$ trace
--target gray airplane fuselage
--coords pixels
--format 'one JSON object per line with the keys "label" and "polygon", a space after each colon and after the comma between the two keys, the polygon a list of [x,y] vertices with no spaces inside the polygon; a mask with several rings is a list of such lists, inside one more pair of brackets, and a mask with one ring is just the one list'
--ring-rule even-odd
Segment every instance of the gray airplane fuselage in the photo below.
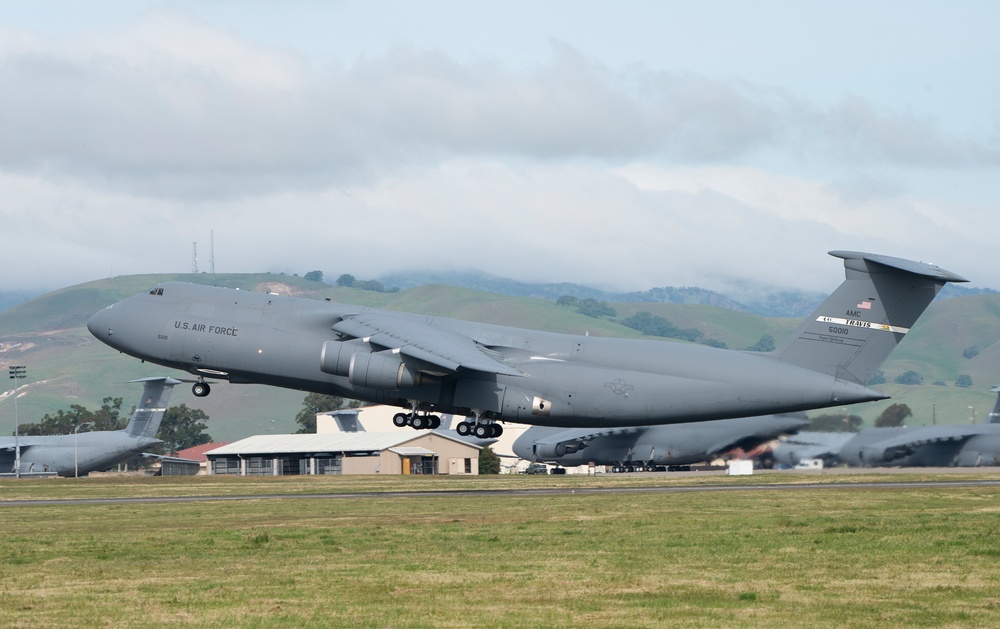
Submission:
{"label": "gray airplane fuselage", "polygon": [[611,465],[635,462],[658,465],[685,465],[702,461],[737,448],[747,451],[807,425],[809,420],[772,415],[659,426],[640,426],[600,431],[589,429],[566,429],[543,427],[531,427],[513,443],[514,453],[522,459],[547,462],[569,467],[591,463],[598,465]]}
{"label": "gray airplane fuselage", "polygon": [[[599,427],[668,424],[782,413],[883,399],[887,396],[864,386],[945,284],[967,280],[933,265],[870,253],[834,251],[830,254],[844,260],[845,280],[796,331],[769,353],[726,350],[687,343],[567,335],[202,285],[169,282],[113,305],[93,315],[87,326],[100,341],[132,356],[206,377],[284,387],[409,408],[399,424],[422,428],[440,419],[420,415],[430,411],[475,417],[475,435],[489,438],[502,421],[565,427]],[[208,394],[208,382],[196,383],[195,396]],[[468,431],[472,423],[463,421],[458,428]]]}
{"label": "gray airplane fuselage", "polygon": [[823,458],[829,465],[844,464],[865,467],[948,467],[952,466],[967,467],[1000,465],[1000,424],[992,423],[977,425],[947,425],[903,427],[868,428],[856,433],[801,432],[774,448],[773,456],[780,462],[793,465],[806,458]]}
{"label": "gray airplane fuselage", "polygon": [[[104,470],[130,459],[162,441],[154,438],[130,435],[123,431],[96,431],[65,435],[35,436],[21,436],[17,439],[21,452],[21,473],[54,472],[61,476],[73,476],[78,472],[81,477],[93,471]],[[0,452],[0,469],[5,471],[13,469],[15,458],[15,438],[6,436],[0,442],[4,450]]]}
{"label": "gray airplane fuselage", "polygon": [[948,425],[905,427],[875,428],[864,429],[844,444],[837,454],[840,460],[852,466],[922,466],[926,467],[969,466],[990,466],[1000,464],[1000,424],[980,424],[976,425]]}
{"label": "gray airplane fuselage", "polygon": [[[647,425],[785,412],[882,399],[883,395],[864,386],[774,359],[768,354],[717,349],[702,345],[550,333],[210,286],[170,282],[96,312],[87,325],[96,337],[122,352],[161,365],[236,383],[258,383],[405,407],[417,402],[422,408],[468,416],[476,411],[487,417],[532,424],[569,427]],[[428,348],[440,337],[468,339],[508,370],[508,374],[459,367],[452,374],[372,345],[376,334],[392,335],[396,329],[425,336]],[[382,327],[371,337],[347,338],[331,329],[338,322],[366,317]]]}
{"label": "gray airplane fuselage", "polygon": [[16,474],[54,472],[62,476],[86,476],[89,472],[104,470],[130,459],[162,441],[155,438],[163,417],[174,385],[181,381],[166,377],[149,377],[134,381],[143,383],[142,393],[124,430],[108,431],[78,432],[85,424],[81,424],[74,433],[66,435],[21,436],[0,438],[0,470]]}

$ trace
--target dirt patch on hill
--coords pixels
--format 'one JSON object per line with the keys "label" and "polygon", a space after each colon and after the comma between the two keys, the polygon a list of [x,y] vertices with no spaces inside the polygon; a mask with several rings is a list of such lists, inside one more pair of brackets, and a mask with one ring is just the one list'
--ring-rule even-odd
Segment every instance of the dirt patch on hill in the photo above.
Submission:
{"label": "dirt patch on hill", "polygon": [[286,296],[299,296],[304,294],[303,291],[286,284],[278,282],[265,282],[257,285],[254,289],[260,292],[276,294]]}

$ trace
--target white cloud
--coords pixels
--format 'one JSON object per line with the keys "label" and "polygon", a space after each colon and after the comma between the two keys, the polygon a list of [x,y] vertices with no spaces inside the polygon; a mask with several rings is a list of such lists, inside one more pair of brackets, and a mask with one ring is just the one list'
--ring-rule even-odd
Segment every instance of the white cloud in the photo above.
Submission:
{"label": "white cloud", "polygon": [[[35,261],[3,281],[5,285],[54,287],[116,273],[188,271],[193,240],[205,255],[209,230],[215,229],[218,271],[348,272],[362,278],[405,269],[475,268],[523,280],[574,281],[633,289],[682,284],[721,288],[748,276],[773,285],[828,290],[842,277],[838,262],[823,255],[828,249],[859,249],[935,261],[982,284],[1000,287],[1000,276],[982,263],[996,219],[991,173],[998,164],[997,135],[952,137],[934,116],[897,111],[861,96],[843,96],[834,104],[811,102],[787,86],[760,85],[745,78],[718,79],[675,68],[642,64],[614,68],[581,47],[554,43],[549,57],[518,66],[499,56],[465,60],[438,49],[405,44],[322,62],[285,47],[261,44],[228,27],[170,10],[159,10],[119,27],[67,36],[0,30],[0,123],[0,215],[13,253]],[[972,173],[987,202],[968,203],[948,184],[955,173]],[[924,179],[956,192],[933,195],[921,192]]]}

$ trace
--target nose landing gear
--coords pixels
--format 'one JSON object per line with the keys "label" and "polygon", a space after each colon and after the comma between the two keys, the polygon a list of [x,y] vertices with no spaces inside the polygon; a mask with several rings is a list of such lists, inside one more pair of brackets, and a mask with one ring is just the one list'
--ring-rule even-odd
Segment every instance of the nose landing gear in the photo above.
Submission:
{"label": "nose landing gear", "polygon": [[211,391],[211,386],[202,379],[195,383],[192,387],[192,392],[194,396],[199,397],[204,397],[208,396]]}

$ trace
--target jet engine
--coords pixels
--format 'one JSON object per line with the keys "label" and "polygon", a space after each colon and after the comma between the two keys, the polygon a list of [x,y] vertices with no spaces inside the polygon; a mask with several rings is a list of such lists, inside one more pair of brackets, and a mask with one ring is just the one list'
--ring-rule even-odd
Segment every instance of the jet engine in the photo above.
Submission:
{"label": "jet engine", "polygon": [[538,458],[542,460],[548,460],[557,459],[566,455],[575,453],[587,447],[587,443],[581,441],[574,440],[555,443],[548,442],[536,442],[534,445],[534,451]]}
{"label": "jet engine", "polygon": [[420,386],[431,382],[431,377],[423,373],[416,367],[405,362],[399,354],[392,351],[373,352],[367,344],[355,341],[341,342],[325,342],[321,351],[320,368],[323,372],[348,378],[351,385],[375,389],[392,389],[397,390],[404,387]]}

